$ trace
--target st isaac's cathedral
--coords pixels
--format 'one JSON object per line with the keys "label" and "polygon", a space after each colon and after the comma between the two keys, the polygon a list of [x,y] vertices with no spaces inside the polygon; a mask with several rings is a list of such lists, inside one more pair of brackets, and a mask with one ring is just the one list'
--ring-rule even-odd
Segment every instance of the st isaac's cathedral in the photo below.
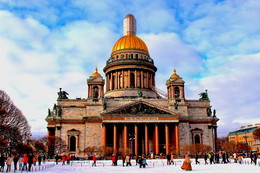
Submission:
{"label": "st isaac's cathedral", "polygon": [[110,56],[103,70],[105,74],[105,79],[99,74],[97,69],[87,80],[88,90],[88,97],[85,99],[68,99],[66,92],[61,90],[58,93],[58,98],[53,110],[49,112],[46,119],[47,123],[48,135],[61,137],[67,144],[69,153],[84,156],[84,149],[91,146],[98,146],[110,147],[116,152],[139,154],[147,154],[151,152],[158,154],[162,153],[166,154],[172,152],[181,153],[181,147],[187,144],[205,144],[210,145],[215,151],[217,134],[217,124],[218,118],[211,111],[211,105],[206,92],[201,94],[200,100],[186,100],[185,95],[184,82],[174,69],[174,73],[166,79],[167,93],[164,93],[155,87],[155,74],[157,70],[153,60],[150,56],[147,45],[140,38],[136,36],[136,21],[133,15],[128,14],[124,20],[124,36],[119,39],[114,45]]}

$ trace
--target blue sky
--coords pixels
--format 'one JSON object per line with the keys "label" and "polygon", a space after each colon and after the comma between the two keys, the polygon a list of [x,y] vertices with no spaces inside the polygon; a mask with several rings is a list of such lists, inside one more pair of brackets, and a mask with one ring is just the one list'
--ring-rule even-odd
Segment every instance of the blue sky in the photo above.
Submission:
{"label": "blue sky", "polygon": [[208,88],[212,108],[217,110],[217,115],[220,119],[218,131],[221,137],[242,125],[259,123],[260,91],[260,77],[259,73],[260,61],[260,1],[256,0],[172,0],[167,1],[159,0],[152,1],[148,0],[130,1],[74,0],[70,1],[6,0],[0,0],[0,88],[8,93],[27,118],[32,128],[33,133],[46,131],[46,124],[44,120],[47,114],[47,109],[52,107],[57,97],[57,90],[61,87],[69,93],[70,98],[87,97],[87,90],[86,79],[93,73],[96,66],[104,77],[102,70],[111,53],[112,46],[122,35],[123,18],[130,13],[134,15],[137,21],[137,35],[145,41],[149,49],[150,55],[154,60],[158,70],[156,74],[156,84],[159,89],[166,90],[165,83],[176,67],[177,72],[185,81],[186,99],[199,99],[198,94]]}

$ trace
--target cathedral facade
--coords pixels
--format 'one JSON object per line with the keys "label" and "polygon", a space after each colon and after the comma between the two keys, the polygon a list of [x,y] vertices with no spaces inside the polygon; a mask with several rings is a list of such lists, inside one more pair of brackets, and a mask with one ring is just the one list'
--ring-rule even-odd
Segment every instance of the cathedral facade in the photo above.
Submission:
{"label": "cathedral facade", "polygon": [[156,154],[173,152],[181,153],[181,147],[187,144],[206,144],[211,146],[214,151],[217,135],[217,124],[218,118],[211,111],[211,105],[206,92],[201,94],[200,100],[187,100],[185,97],[184,81],[175,71],[166,81],[167,93],[164,93],[155,87],[155,76],[157,69],[145,43],[140,38],[136,36],[136,21],[133,15],[127,15],[124,20],[124,35],[114,44],[110,58],[107,60],[106,65],[103,70],[105,74],[104,78],[99,74],[97,69],[87,80],[88,90],[88,95],[87,99],[68,99],[65,91],[60,90],[56,105],[54,109],[50,111],[46,119],[48,132],[49,136],[57,136],[61,138],[66,142],[69,152],[80,156],[84,155],[84,149],[90,146],[103,146],[112,147],[115,152],[138,154],[147,154],[151,152]]}

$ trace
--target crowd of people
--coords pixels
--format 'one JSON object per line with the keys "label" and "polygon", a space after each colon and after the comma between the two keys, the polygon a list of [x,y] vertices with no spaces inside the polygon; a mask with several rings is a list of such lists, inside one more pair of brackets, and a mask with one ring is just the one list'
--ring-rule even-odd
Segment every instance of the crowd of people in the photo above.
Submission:
{"label": "crowd of people", "polygon": [[35,167],[38,161],[38,165],[41,166],[42,162],[45,162],[46,160],[46,156],[44,155],[34,155],[30,153],[30,154],[26,155],[28,154],[18,155],[19,154],[5,156],[3,153],[0,157],[0,172],[4,172],[6,165],[6,172],[10,172],[11,171],[12,163],[13,163],[14,168],[15,172],[16,170],[27,171],[31,171],[32,167],[33,164]]}
{"label": "crowd of people", "polygon": [[[32,165],[36,166],[37,162],[40,167],[41,163],[46,161],[46,156],[41,154],[37,155],[34,155],[30,153],[29,154],[17,155],[19,154],[6,156],[2,154],[0,157],[0,173],[5,171],[10,173],[13,162],[14,170],[28,171],[32,171]],[[242,164],[243,160],[244,154],[239,153],[217,152],[208,152],[210,153],[205,153],[200,156],[197,152],[194,156],[195,160],[195,164],[201,164],[199,158],[203,159],[205,164],[218,164],[222,163],[225,164],[230,162],[230,158],[234,159],[234,163]],[[56,154],[54,158],[57,165],[61,161],[63,165],[69,165],[71,160],[76,160],[76,157],[69,154],[67,155],[60,155]],[[136,165],[139,165],[139,168],[144,168],[148,165],[146,160],[152,156],[142,154],[144,155],[135,156],[136,161]],[[183,163],[181,168],[188,171],[192,171],[190,156],[187,154],[185,154]],[[122,161],[122,166],[132,166],[131,162],[132,156],[129,154],[124,154],[119,157]],[[166,154],[167,165],[174,165],[174,159],[177,157],[173,154]],[[256,152],[251,152],[249,156],[251,159],[251,164],[257,164],[257,160],[258,156]],[[118,154],[113,154],[111,158],[112,166],[118,166]],[[96,166],[97,159],[97,155],[95,153],[92,157],[93,162],[91,166]],[[6,170],[5,168],[6,165]]]}

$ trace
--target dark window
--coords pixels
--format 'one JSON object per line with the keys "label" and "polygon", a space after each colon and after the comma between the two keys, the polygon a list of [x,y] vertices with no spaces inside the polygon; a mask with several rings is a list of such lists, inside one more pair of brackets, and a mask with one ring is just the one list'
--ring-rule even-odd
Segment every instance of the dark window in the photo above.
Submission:
{"label": "dark window", "polygon": [[94,86],[93,89],[93,98],[98,98],[99,94],[99,88],[96,86]]}
{"label": "dark window", "polygon": [[196,134],[198,135],[195,135],[195,144],[200,144],[200,135]]}
{"label": "dark window", "polygon": [[130,87],[133,88],[135,87],[135,77],[134,73],[130,73]]}
{"label": "dark window", "polygon": [[175,87],[174,90],[174,96],[175,98],[179,98],[180,96],[180,91],[179,87]]}
{"label": "dark window", "polygon": [[76,137],[75,136],[71,136],[70,139],[70,151],[76,151]]}

